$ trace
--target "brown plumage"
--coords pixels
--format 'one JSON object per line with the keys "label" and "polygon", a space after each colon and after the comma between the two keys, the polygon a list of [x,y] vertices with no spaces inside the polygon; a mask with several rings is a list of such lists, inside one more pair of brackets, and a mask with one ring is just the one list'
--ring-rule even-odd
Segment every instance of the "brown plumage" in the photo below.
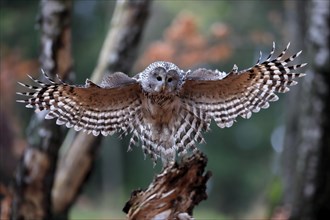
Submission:
{"label": "brown plumage", "polygon": [[195,148],[195,143],[203,142],[202,132],[208,131],[212,118],[220,128],[230,127],[239,115],[244,118],[250,118],[252,112],[258,112],[261,108],[269,108],[269,102],[279,100],[275,92],[283,93],[290,91],[288,87],[297,83],[294,79],[305,74],[291,72],[307,64],[287,65],[300,55],[301,51],[285,60],[283,57],[289,46],[276,58],[272,59],[275,47],[275,43],[269,57],[263,62],[259,64],[260,58],[255,66],[238,72],[236,65],[229,74],[215,70],[200,69],[185,72],[172,63],[160,61],[151,64],[142,72],[131,78],[122,73],[115,73],[104,78],[99,86],[87,79],[84,86],[69,85],[59,80],[58,84],[45,75],[51,83],[46,84],[30,77],[39,86],[32,86],[21,83],[19,84],[33,91],[17,94],[31,97],[17,102],[27,103],[26,107],[33,107],[37,110],[49,110],[46,119],[57,118],[56,124],[65,124],[68,128],[72,127],[77,131],[82,130],[95,135],[112,135],[115,131],[124,134],[132,133],[130,145],[137,145],[140,139],[144,154],[149,154],[154,161],[160,156],[165,164],[174,160],[176,152],[182,155]]}

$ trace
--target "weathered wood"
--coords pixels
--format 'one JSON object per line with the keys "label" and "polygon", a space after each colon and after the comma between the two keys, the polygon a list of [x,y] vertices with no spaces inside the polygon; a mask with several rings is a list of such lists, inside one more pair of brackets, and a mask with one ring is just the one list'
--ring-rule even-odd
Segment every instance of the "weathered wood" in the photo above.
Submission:
{"label": "weathered wood", "polygon": [[[45,121],[42,113],[37,113],[31,118],[28,130],[28,144],[20,161],[16,174],[13,203],[12,204],[12,219],[51,219],[51,193],[58,154],[58,151],[64,136],[63,129],[55,125],[55,123],[49,120]],[[58,74],[65,78],[66,74],[69,74],[72,68],[71,51],[71,34],[70,27],[72,2],[63,0],[42,0],[40,4],[40,15],[38,20],[41,33],[41,53],[40,58],[41,66],[49,75],[54,76]]]}
{"label": "weathered wood", "polygon": [[211,171],[204,173],[205,168],[207,164],[207,157],[199,152],[183,160],[180,164],[174,163],[163,169],[161,173],[155,177],[153,181],[146,190],[137,190],[133,192],[130,199],[126,204],[123,210],[127,215],[127,219],[131,220],[146,219],[192,219],[193,208],[200,203],[200,201],[207,199],[206,188],[206,183],[211,176]]}

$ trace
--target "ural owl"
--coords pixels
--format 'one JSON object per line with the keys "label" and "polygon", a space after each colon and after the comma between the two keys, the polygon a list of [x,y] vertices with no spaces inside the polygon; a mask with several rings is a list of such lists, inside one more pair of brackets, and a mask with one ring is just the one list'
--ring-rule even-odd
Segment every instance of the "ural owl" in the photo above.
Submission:
{"label": "ural owl", "polygon": [[30,77],[38,86],[19,84],[34,91],[16,94],[30,97],[24,100],[17,100],[18,102],[27,103],[26,107],[38,110],[49,110],[45,118],[50,119],[57,118],[56,123],[60,125],[64,124],[69,128],[73,127],[77,131],[83,130],[96,136],[100,134],[107,136],[118,132],[125,134],[132,133],[129,146],[141,143],[144,153],[150,155],[154,162],[160,157],[165,164],[174,160],[177,152],[182,156],[190,150],[196,150],[195,143],[205,142],[201,132],[208,131],[212,118],[220,128],[231,127],[237,117],[250,118],[252,112],[257,112],[262,108],[269,108],[269,102],[277,101],[278,97],[275,92],[283,93],[290,91],[288,87],[297,83],[294,79],[306,74],[290,72],[306,65],[307,64],[287,65],[300,55],[301,51],[285,60],[284,55],[288,48],[289,44],[277,58],[271,59],[275,49],[274,42],[272,50],[266,61],[260,63],[261,55],[255,66],[238,72],[236,65],[228,74],[217,70],[198,69],[194,71],[183,71],[173,63],[160,61],[150,64],[145,70],[131,78],[123,73],[117,72],[105,77],[99,86],[87,79],[84,86],[69,85],[59,80],[58,84],[45,75],[51,83],[46,84]]}

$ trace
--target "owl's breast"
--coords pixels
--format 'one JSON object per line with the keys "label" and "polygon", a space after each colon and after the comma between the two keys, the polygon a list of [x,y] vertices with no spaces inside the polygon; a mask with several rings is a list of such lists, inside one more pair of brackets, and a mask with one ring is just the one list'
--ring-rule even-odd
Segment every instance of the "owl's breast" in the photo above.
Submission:
{"label": "owl's breast", "polygon": [[174,96],[152,95],[147,95],[144,100],[143,98],[142,107],[143,113],[147,122],[153,125],[159,125],[163,126],[163,124],[169,124],[175,117],[178,113],[180,104],[178,97]]}

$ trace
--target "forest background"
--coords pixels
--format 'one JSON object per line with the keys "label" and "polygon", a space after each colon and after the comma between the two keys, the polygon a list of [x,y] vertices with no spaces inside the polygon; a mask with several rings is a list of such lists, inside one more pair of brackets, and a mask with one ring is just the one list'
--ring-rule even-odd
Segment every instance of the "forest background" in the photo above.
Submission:
{"label": "forest background", "polygon": [[[261,50],[265,58],[271,50],[272,42],[276,42],[276,51],[277,55],[291,41],[290,53],[298,52],[306,42],[305,37],[297,38],[297,34],[302,28],[294,17],[301,5],[294,1],[154,1],[138,52],[137,60],[132,66],[131,76],[141,71],[150,63],[157,60],[165,60],[173,62],[184,70],[204,67],[229,72],[236,63],[239,70],[254,66]],[[305,85],[302,79],[288,94],[280,95],[280,101],[272,104],[270,108],[253,115],[249,121],[241,118],[230,129],[219,129],[213,124],[210,132],[204,136],[207,143],[199,147],[208,157],[208,169],[214,174],[208,183],[208,199],[200,204],[194,211],[194,216],[198,218],[261,217],[268,216],[285,205],[285,180],[283,180],[288,163],[283,162],[285,147],[285,135],[288,131],[287,121],[289,121],[292,99],[297,96],[300,86]],[[40,46],[40,35],[37,24],[39,9],[39,1],[17,1],[1,0],[0,26],[1,66],[0,82],[1,100],[0,112],[1,134],[0,156],[1,160],[0,176],[3,188],[11,183],[18,163],[28,142],[26,130],[33,111],[15,103],[16,97],[15,92],[19,90],[16,81],[27,82],[27,73],[37,78],[40,74],[39,56]],[[82,217],[93,218],[122,218],[126,216],[121,211],[132,190],[138,188],[145,188],[161,168],[160,164],[153,168],[150,158],[144,159],[140,148],[135,148],[127,153],[128,139],[119,140],[116,135],[102,139],[101,146],[95,156],[95,161],[88,180],[70,213],[70,218],[77,219]],[[73,1],[72,20],[72,55],[74,59],[75,84],[84,84],[85,79],[89,78],[96,64],[105,36],[108,31],[116,1]],[[303,53],[300,62],[309,62],[308,54]],[[59,153],[64,155],[68,149],[62,148]]]}

